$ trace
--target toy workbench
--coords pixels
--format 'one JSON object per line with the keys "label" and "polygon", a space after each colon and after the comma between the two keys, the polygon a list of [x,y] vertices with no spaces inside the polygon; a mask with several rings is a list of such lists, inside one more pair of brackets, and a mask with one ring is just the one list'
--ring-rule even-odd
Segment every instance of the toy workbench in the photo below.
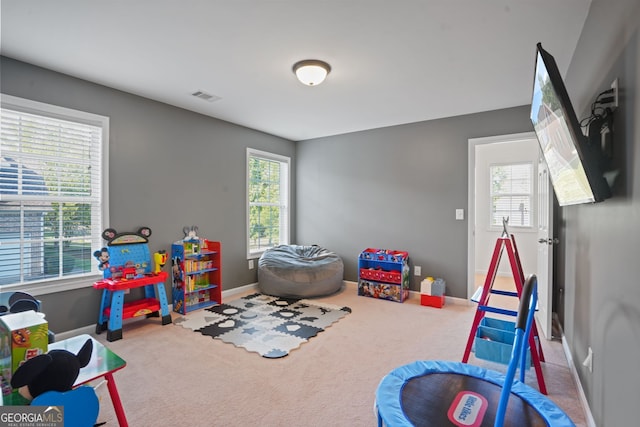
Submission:
{"label": "toy workbench", "polygon": [[[148,239],[152,231],[147,227],[142,227],[136,232],[119,233],[110,228],[103,232],[102,237],[108,242],[107,246],[93,253],[100,263],[99,267],[103,272],[103,279],[94,283],[93,287],[102,291],[102,296],[99,317],[96,329],[97,334],[107,330],[107,340],[111,342],[122,338],[122,320],[143,315],[147,317],[161,317],[163,325],[173,323],[169,312],[164,283],[169,274],[161,270],[167,258],[166,252],[157,252],[154,256],[155,267],[152,271],[152,259],[148,245]],[[130,289],[144,287],[145,298],[124,303],[124,295]]]}

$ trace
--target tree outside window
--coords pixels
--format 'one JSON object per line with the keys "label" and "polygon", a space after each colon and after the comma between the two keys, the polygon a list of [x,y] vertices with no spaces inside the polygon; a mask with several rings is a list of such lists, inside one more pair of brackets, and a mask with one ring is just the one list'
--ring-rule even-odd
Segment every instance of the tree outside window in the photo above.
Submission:
{"label": "tree outside window", "polygon": [[289,158],[248,148],[247,157],[248,231],[248,257],[254,257],[258,256],[267,249],[282,244],[289,244]]}
{"label": "tree outside window", "polygon": [[92,255],[94,248],[101,246],[101,233],[104,215],[103,208],[105,200],[101,191],[105,177],[103,169],[103,154],[108,138],[108,118],[13,97],[2,95],[0,163],[0,285],[9,285],[13,288],[39,283],[97,274],[97,267]]}

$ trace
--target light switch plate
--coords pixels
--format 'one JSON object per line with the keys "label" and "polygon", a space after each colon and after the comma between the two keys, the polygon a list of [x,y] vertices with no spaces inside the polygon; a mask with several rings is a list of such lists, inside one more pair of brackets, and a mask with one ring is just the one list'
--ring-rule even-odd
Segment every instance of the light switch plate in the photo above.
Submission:
{"label": "light switch plate", "polygon": [[455,214],[456,221],[457,220],[464,220],[464,209],[456,209]]}

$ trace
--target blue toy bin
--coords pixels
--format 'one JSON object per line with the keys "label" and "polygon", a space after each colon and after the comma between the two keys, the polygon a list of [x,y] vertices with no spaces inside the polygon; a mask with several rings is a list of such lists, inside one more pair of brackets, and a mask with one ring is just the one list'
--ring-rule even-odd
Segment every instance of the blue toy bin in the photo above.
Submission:
{"label": "blue toy bin", "polygon": [[[487,317],[483,317],[477,329],[474,342],[475,352],[475,356],[480,359],[491,361],[506,365],[510,363],[515,333],[515,323],[499,319]],[[528,370],[531,365],[531,357],[530,350],[527,351],[525,366]]]}

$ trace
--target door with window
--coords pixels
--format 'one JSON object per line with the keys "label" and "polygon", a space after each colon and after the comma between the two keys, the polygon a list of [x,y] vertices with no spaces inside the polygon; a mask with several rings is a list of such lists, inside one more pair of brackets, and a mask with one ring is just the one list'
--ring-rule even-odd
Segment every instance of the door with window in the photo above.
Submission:
{"label": "door with window", "polygon": [[[496,241],[502,232],[502,217],[509,217],[509,232],[515,236],[519,254],[525,275],[538,272],[538,225],[539,217],[548,216],[547,206],[538,206],[538,143],[533,133],[472,139],[469,148],[469,247],[468,258],[469,262],[468,295],[472,295],[477,287],[483,285]],[[494,289],[502,286],[507,290],[513,290],[514,286],[511,269],[507,257],[503,256],[499,267]],[[512,299],[492,297],[492,304],[515,304],[513,308],[517,310],[517,300]],[[551,312],[550,301],[546,309]]]}

